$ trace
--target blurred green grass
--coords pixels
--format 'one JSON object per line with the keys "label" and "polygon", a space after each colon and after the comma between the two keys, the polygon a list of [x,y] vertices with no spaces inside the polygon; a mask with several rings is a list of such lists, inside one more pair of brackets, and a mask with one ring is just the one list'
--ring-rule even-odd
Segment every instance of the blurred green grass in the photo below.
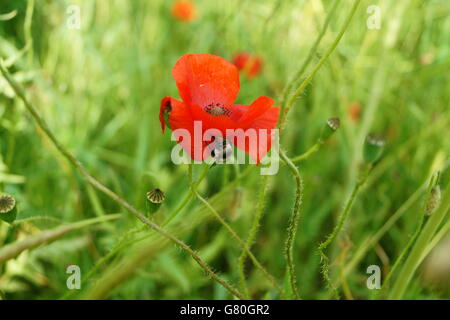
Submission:
{"label": "blurred green grass", "polygon": [[[179,97],[170,71],[177,59],[185,53],[211,53],[231,59],[235,52],[248,51],[263,56],[264,68],[260,76],[251,80],[241,77],[241,90],[237,102],[247,104],[263,94],[278,99],[285,84],[303,62],[323,23],[332,2],[323,0],[285,1],[195,1],[198,18],[190,24],[178,22],[170,15],[172,1],[36,1],[27,26],[27,9],[31,1],[3,0],[0,14],[18,10],[14,19],[0,22],[0,55],[6,59],[16,57],[11,69],[56,135],[96,177],[140,209],[145,210],[145,192],[156,186],[165,191],[167,200],[154,218],[160,222],[175,208],[189,187],[186,166],[174,166],[169,159],[172,143],[169,134],[161,135],[158,115],[160,99],[168,95]],[[364,0],[339,46],[298,101],[289,116],[282,146],[292,156],[302,153],[314,144],[326,119],[332,116],[340,116],[342,128],[316,155],[299,165],[305,181],[303,212],[295,252],[300,291],[303,297],[313,299],[329,297],[319,271],[318,245],[331,230],[356,178],[364,136],[371,131],[383,132],[388,142],[385,154],[357,200],[343,234],[331,251],[336,278],[368,240],[427,180],[432,172],[448,164],[450,147],[450,84],[450,4],[444,0],[412,1]],[[34,126],[20,101],[12,96],[0,79],[0,190],[15,195],[19,203],[20,219],[37,216],[47,216],[70,222],[123,211],[112,202],[86,185]],[[203,274],[190,257],[155,234],[120,250],[87,281],[75,298],[92,293],[99,284],[123,272],[128,278],[102,294],[109,298],[142,299],[229,298],[229,294]],[[110,252],[122,235],[140,223],[126,213],[123,219],[68,236],[22,255],[0,268],[0,291],[3,298],[49,299],[62,297],[66,293],[67,265],[78,264],[85,276],[100,258]],[[200,203],[193,201],[169,228],[189,244],[226,279],[237,284],[237,262],[240,252],[223,228],[210,218]],[[253,252],[278,279],[283,279],[285,264],[283,249],[295,186],[286,168],[281,167],[279,174],[271,178],[262,226]],[[225,165],[213,169],[200,188],[244,239],[250,227],[261,179],[256,168],[236,185],[228,186],[235,173]],[[398,220],[374,246],[369,247],[346,277],[352,296],[358,299],[370,298],[371,292],[366,288],[367,266],[380,265],[385,275],[414,231],[419,219],[423,193],[419,192]],[[425,277],[414,277],[405,299],[449,299],[450,270],[447,264],[443,285],[437,287]],[[59,224],[54,221],[38,220],[11,227],[0,224],[0,243],[5,244]],[[343,23],[352,1],[341,1],[314,59],[313,65],[332,42]],[[249,286],[256,297],[262,297],[270,286],[249,263]],[[67,7],[73,3],[81,7],[82,30],[67,29]],[[381,10],[381,30],[368,30],[366,8],[378,4]],[[361,117],[354,122],[349,115],[349,107],[356,103],[361,105]],[[450,174],[444,171],[442,185],[448,183]],[[130,238],[143,236],[147,231],[139,230]]]}

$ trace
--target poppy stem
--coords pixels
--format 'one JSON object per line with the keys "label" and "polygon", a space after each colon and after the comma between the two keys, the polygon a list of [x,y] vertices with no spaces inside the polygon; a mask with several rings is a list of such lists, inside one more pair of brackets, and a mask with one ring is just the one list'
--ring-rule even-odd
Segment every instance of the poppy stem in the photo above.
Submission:
{"label": "poppy stem", "polygon": [[291,286],[292,292],[294,296],[297,300],[301,299],[300,295],[298,291],[297,280],[294,263],[293,252],[293,248],[295,244],[296,235],[300,218],[300,210],[302,202],[303,194],[303,180],[298,168],[286,154],[280,149],[280,157],[290,170],[296,182],[296,187],[295,200],[292,214],[289,221],[288,232],[288,236],[286,240],[285,247],[285,253],[287,261],[287,269]]}
{"label": "poppy stem", "polygon": [[[186,194],[178,207],[172,212],[168,218],[163,221],[161,225],[165,226],[171,222],[186,206],[194,195],[192,191],[192,189],[191,188],[187,194]],[[201,175],[195,183],[196,187],[203,181],[211,167],[207,165]]]}
{"label": "poppy stem", "polygon": [[[374,291],[377,293],[372,296],[376,299],[382,295],[387,289],[390,283],[391,278],[396,272],[396,271],[408,253],[422,231],[425,224],[428,219],[429,215],[427,213],[426,209],[427,201],[424,201],[422,212],[419,222],[413,235],[408,242],[396,260],[393,266],[390,270],[380,290]],[[430,197],[434,185],[438,183],[439,179],[439,173],[432,176],[426,193],[426,200]]]}
{"label": "poppy stem", "polygon": [[[319,45],[327,30],[332,17],[339,3],[339,0],[334,0],[331,8],[326,18],[321,30],[309,52],[301,67],[291,79],[288,83],[284,88],[281,97],[280,103],[281,107],[280,114],[283,115],[284,113],[284,107],[289,95],[292,91],[295,85],[299,85],[299,83],[306,69],[312,60],[317,51]],[[282,117],[280,117],[280,123],[284,123],[284,119],[282,122]]]}
{"label": "poppy stem", "polygon": [[290,109],[293,105],[295,101],[303,92],[307,86],[312,80],[321,67],[334,51],[338,45],[353,18],[358,7],[362,0],[355,0],[350,12],[348,16],[345,20],[346,21],[344,25],[338,34],[335,40],[325,54],[314,67],[310,73],[294,91],[290,96],[286,103],[282,103],[280,113],[279,127],[282,131],[288,113]]}
{"label": "poppy stem", "polygon": [[254,264],[279,292],[283,296],[283,290],[276,280],[261,264],[253,254],[250,250],[246,244],[237,234],[233,229],[223,218],[211,205],[208,201],[199,194],[195,186],[192,182],[192,164],[189,164],[189,177],[192,190],[194,194],[214,216],[227,230],[236,241],[237,241],[240,246],[246,253],[250,258]]}
{"label": "poppy stem", "polygon": [[426,256],[424,253],[428,251],[428,246],[439,227],[450,209],[450,183],[446,185],[446,189],[442,196],[442,202],[435,212],[429,217],[427,222],[422,231],[418,237],[405,262],[394,285],[390,295],[388,298],[391,300],[398,300],[402,298],[414,274],[421,263]]}
{"label": "poppy stem", "polygon": [[[142,227],[136,228],[131,229],[124,233],[121,237],[116,243],[112,250],[98,261],[89,272],[82,280],[82,285],[88,281],[97,271],[99,268],[113,257],[123,248],[128,247],[134,244],[143,240],[147,239],[153,235],[150,233],[136,239],[127,239],[134,234],[143,231],[146,226],[144,224]],[[250,166],[247,169],[227,185],[227,187],[221,190],[218,195],[223,194],[230,188],[235,185],[244,178],[250,173]],[[161,225],[164,226],[169,223],[168,220],[173,217],[175,212],[180,212],[189,202],[184,199],[180,202],[185,205],[178,206],[174,211],[167,219],[163,221]],[[206,167],[200,178],[197,180],[196,184],[199,185],[203,179],[208,171],[210,167]],[[70,299],[75,293],[75,291],[70,291],[60,299],[65,300]],[[191,190],[189,188],[189,192],[186,195],[189,201],[191,199],[193,195]]]}
{"label": "poppy stem", "polygon": [[[264,203],[267,187],[269,175],[263,175],[262,178],[258,199],[256,211],[253,220],[249,235],[246,241],[246,246],[250,249],[255,240],[258,230],[260,226],[260,222],[264,212]],[[238,265],[239,274],[240,278],[240,283],[241,289],[248,298],[250,298],[250,296],[246,282],[245,277],[244,266],[247,256],[246,250],[243,250],[239,258]]]}
{"label": "poppy stem", "polygon": [[66,160],[78,170],[85,180],[95,188],[132,213],[143,223],[180,247],[185,251],[189,253],[192,257],[206,273],[223,286],[233,295],[242,300],[244,297],[240,292],[215,273],[197,254],[197,253],[181,240],[166,231],[157,224],[151,221],[121,197],[105,186],[88,173],[81,164],[59,141],[49,128],[46,123],[41,117],[33,105],[28,100],[22,87],[13,79],[5,68],[2,59],[0,59],[0,71],[8,83],[17,95],[20,98],[38,126]]}
{"label": "poppy stem", "polygon": [[323,145],[323,141],[317,141],[316,143],[305,152],[291,159],[292,163],[293,161],[294,163],[303,161],[307,159],[312,155],[318,151],[319,151],[322,145]]}
{"label": "poppy stem", "polygon": [[364,170],[354,187],[349,198],[344,207],[343,211],[338,220],[338,222],[331,233],[326,238],[326,240],[319,245],[318,249],[321,260],[321,271],[324,279],[328,287],[332,292],[335,299],[339,300],[339,294],[337,289],[332,282],[329,273],[329,259],[324,252],[327,247],[333,242],[339,233],[342,229],[348,217],[357,195],[361,187],[367,179],[371,170],[372,166],[368,166],[367,170]]}

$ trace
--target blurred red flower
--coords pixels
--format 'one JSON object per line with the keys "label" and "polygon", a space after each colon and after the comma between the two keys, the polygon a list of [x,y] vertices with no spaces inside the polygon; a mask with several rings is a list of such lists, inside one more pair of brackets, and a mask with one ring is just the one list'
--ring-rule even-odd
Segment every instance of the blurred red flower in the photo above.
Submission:
{"label": "blurred red flower", "polygon": [[174,3],[172,9],[172,15],[177,19],[183,22],[190,22],[194,20],[196,16],[195,8],[194,3],[188,0],[179,0],[175,2]]}
{"label": "blurred red flower", "polygon": [[357,102],[354,102],[350,104],[347,111],[349,117],[352,122],[356,122],[360,119],[361,109],[361,104]]}
{"label": "blurred red flower", "polygon": [[239,71],[241,71],[250,79],[251,79],[259,75],[262,69],[263,64],[262,59],[258,56],[245,52],[238,52],[233,58],[233,64],[237,67]]}
{"label": "blurred red flower", "polygon": [[[171,97],[162,98],[159,117],[163,133],[167,121],[173,131],[180,129],[186,129],[190,134],[190,140],[183,138],[177,137],[177,141],[189,155],[193,159],[201,161],[209,157],[207,153],[203,155],[208,142],[204,142],[200,144],[194,142],[194,121],[201,121],[202,137],[206,130],[215,129],[221,133],[222,137],[229,139],[230,143],[250,154],[258,163],[271,148],[274,134],[273,130],[277,125],[279,114],[279,107],[273,107],[274,100],[268,97],[262,96],[258,98],[250,105],[238,105],[234,103],[240,89],[239,74],[235,66],[223,58],[207,54],[188,54],[181,57],[174,66],[172,73],[180,94],[181,101]],[[250,129],[254,129],[258,133],[256,150],[250,147],[250,137],[244,134]],[[227,135],[227,129],[237,130],[237,134],[230,139]]]}

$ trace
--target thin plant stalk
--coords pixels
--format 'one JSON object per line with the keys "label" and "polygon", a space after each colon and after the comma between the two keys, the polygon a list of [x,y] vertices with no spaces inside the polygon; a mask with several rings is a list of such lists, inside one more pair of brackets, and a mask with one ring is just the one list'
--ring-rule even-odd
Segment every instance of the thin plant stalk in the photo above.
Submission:
{"label": "thin plant stalk", "polygon": [[[161,225],[165,226],[173,220],[186,206],[190,201],[193,196],[192,188],[190,188],[188,193],[185,196],[178,207],[170,214],[168,218],[163,221]],[[207,174],[210,168],[210,166],[206,167],[205,168],[201,175],[197,180],[195,183],[196,187],[203,181]]]}
{"label": "thin plant stalk", "polygon": [[114,214],[85,220],[63,225],[53,229],[43,231],[38,234],[31,236],[19,241],[3,246],[0,250],[0,265],[17,256],[24,251],[35,248],[45,243],[48,243],[62,237],[68,233],[94,224],[117,219],[121,217],[121,214]]}
{"label": "thin plant stalk", "polygon": [[[131,235],[141,231],[147,226],[143,226],[139,228],[134,228],[124,233],[121,237],[116,243],[113,249],[107,254],[98,260],[88,273],[82,280],[82,284],[86,282],[96,273],[99,268],[112,258],[122,249],[128,247],[135,244],[140,241],[145,240],[152,236],[152,234],[147,234],[143,236],[136,239],[131,239],[126,241]],[[225,191],[238,183],[242,179],[247,176],[250,172],[251,167],[248,167],[245,171],[241,173],[228,184],[224,189],[220,191],[217,195],[225,194]],[[171,217],[173,217],[175,212],[180,212],[183,208],[180,204],[167,219],[163,221],[161,225],[164,226],[168,223]],[[69,299],[77,292],[71,291],[65,295],[60,299],[64,300]],[[196,185],[200,183],[206,175],[205,173],[208,172],[209,166],[204,171],[199,179],[197,180]],[[189,202],[182,201],[185,205]],[[190,189],[189,195],[193,195]]]}
{"label": "thin plant stalk", "polygon": [[285,252],[287,263],[287,270],[291,287],[292,293],[297,300],[301,299],[298,289],[297,280],[294,263],[293,252],[293,248],[295,244],[296,235],[300,218],[301,217],[300,212],[303,194],[303,180],[297,167],[289,158],[283,151],[280,151],[280,157],[290,170],[295,179],[296,183],[296,187],[295,200],[293,209],[292,214],[289,221],[288,232],[288,236],[286,240],[284,252]]}
{"label": "thin plant stalk", "polygon": [[[238,243],[240,246],[247,254],[254,264],[271,283],[280,294],[283,294],[283,290],[276,280],[261,264],[253,254],[247,246],[245,242],[241,239],[233,229],[211,205],[208,201],[199,194],[197,190],[195,184],[191,183],[192,189],[194,194],[205,206],[213,215],[225,228]],[[189,164],[189,178],[191,182],[192,182],[192,164]]]}
{"label": "thin plant stalk", "polygon": [[323,145],[323,141],[319,140],[311,147],[305,152],[304,153],[292,158],[291,161],[295,163],[303,161],[307,159],[312,155],[319,151],[322,145]]}
{"label": "thin plant stalk", "polygon": [[390,300],[397,300],[402,298],[415,272],[425,257],[423,253],[427,250],[429,244],[447,213],[450,208],[450,184],[448,184],[442,198],[442,201],[438,209],[429,217],[428,221],[421,232],[401,270],[389,297]]}
{"label": "thin plant stalk", "polygon": [[[246,246],[250,249],[256,238],[258,231],[260,227],[260,222],[264,212],[264,204],[269,176],[263,175],[261,183],[261,187],[259,193],[256,211],[253,220],[249,235],[246,241]],[[240,283],[241,289],[246,296],[246,297],[250,298],[249,291],[246,283],[245,276],[244,267],[247,256],[246,250],[243,250],[239,258],[238,263],[238,268],[240,279]]]}
{"label": "thin plant stalk", "polygon": [[[349,263],[345,267],[344,273],[346,277],[350,273],[357,265],[368,251],[373,246],[380,241],[380,240],[392,227],[418,200],[424,191],[426,191],[428,185],[427,181],[423,182],[408,198],[389,218],[383,225],[380,229],[371,236],[367,237],[353,255]],[[374,169],[369,177],[368,177],[366,185],[371,183],[369,181],[374,179],[374,175],[378,175],[380,174],[375,172],[377,168],[379,169],[382,165],[380,161]],[[442,166],[441,172],[446,171],[450,163],[449,158],[443,168]]]}
{"label": "thin plant stalk", "polygon": [[235,288],[219,276],[209,267],[207,263],[202,260],[195,251],[182,241],[166,231],[157,224],[146,217],[125,200],[121,197],[105,186],[86,171],[82,165],[59,141],[49,128],[46,123],[41,117],[33,105],[27,99],[24,91],[14,79],[10,75],[3,65],[3,61],[0,61],[0,70],[6,80],[20,99],[22,100],[27,110],[28,110],[38,126],[61,154],[65,158],[75,167],[88,183],[136,216],[139,220],[177,245],[190,254],[203,270],[221,285],[225,288],[234,296],[240,299],[245,297]]}
{"label": "thin plant stalk", "polygon": [[304,90],[307,86],[312,80],[316,74],[325,62],[335,50],[352,20],[361,1],[362,0],[355,0],[353,5],[349,14],[346,18],[346,22],[338,34],[335,40],[325,54],[314,67],[310,74],[308,75],[291,95],[285,104],[281,105],[279,127],[282,131],[288,113],[290,109],[293,105],[296,99],[302,94]]}
{"label": "thin plant stalk", "polygon": [[280,113],[283,115],[284,113],[283,107],[285,104],[289,94],[291,93],[295,85],[299,83],[302,77],[308,66],[312,60],[316,52],[319,45],[327,30],[332,17],[339,3],[339,0],[334,0],[331,8],[325,20],[324,24],[317,37],[302,65],[293,77],[285,87],[281,96],[280,103],[282,109]]}
{"label": "thin plant stalk", "polygon": [[319,245],[318,249],[321,260],[321,271],[324,279],[328,287],[332,292],[335,299],[339,299],[339,294],[337,288],[333,284],[330,277],[329,272],[329,259],[325,253],[325,251],[329,245],[333,242],[342,229],[344,225],[347,220],[355,200],[359,191],[361,187],[365,182],[369,174],[371,167],[369,167],[362,175],[358,180],[353,189],[349,198],[344,207],[343,211],[338,220],[338,222],[331,233],[327,236],[326,240]]}
{"label": "thin plant stalk", "polygon": [[[394,264],[383,283],[381,290],[377,292],[374,296],[376,298],[380,296],[388,288],[391,279],[393,275],[394,275],[406,256],[410,251],[411,248],[414,244],[421,232],[425,224],[429,217],[426,210],[427,201],[425,201],[423,206],[421,215],[420,220],[413,235],[408,242],[396,260]],[[430,182],[426,195],[426,200],[427,200],[431,193],[432,186],[439,180],[439,175],[436,176],[433,176]]]}

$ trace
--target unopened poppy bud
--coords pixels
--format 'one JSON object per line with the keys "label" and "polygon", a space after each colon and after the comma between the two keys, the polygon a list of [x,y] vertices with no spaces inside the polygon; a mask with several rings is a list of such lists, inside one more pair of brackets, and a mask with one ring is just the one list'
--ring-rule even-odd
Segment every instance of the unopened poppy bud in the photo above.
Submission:
{"label": "unopened poppy bud", "polygon": [[365,141],[363,153],[364,159],[366,163],[371,164],[377,161],[380,157],[383,151],[384,145],[385,145],[385,141],[383,137],[382,136],[378,134],[372,133],[367,136]]}
{"label": "unopened poppy bud", "polygon": [[156,212],[164,201],[165,200],[165,196],[164,192],[157,188],[155,188],[148,192],[147,193],[147,207],[148,213],[152,213]]}
{"label": "unopened poppy bud", "polygon": [[440,206],[441,198],[441,191],[439,185],[436,185],[431,188],[430,194],[427,201],[425,210],[427,215],[431,215]]}
{"label": "unopened poppy bud", "polygon": [[339,129],[340,125],[340,119],[336,117],[332,117],[334,118],[329,118],[326,122],[326,124],[323,129],[321,135],[320,139],[321,141],[325,141],[328,139]]}
{"label": "unopened poppy bud", "polygon": [[17,215],[16,202],[15,198],[7,194],[0,194],[0,219],[6,222],[11,223],[15,220]]}

